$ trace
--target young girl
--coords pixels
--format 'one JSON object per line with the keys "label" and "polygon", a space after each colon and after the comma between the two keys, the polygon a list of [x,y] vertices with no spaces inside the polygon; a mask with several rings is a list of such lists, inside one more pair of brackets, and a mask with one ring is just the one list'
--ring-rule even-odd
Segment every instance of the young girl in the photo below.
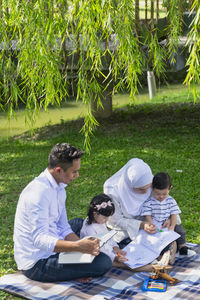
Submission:
{"label": "young girl", "polygon": [[[93,198],[89,206],[87,218],[85,219],[80,233],[80,237],[82,238],[86,236],[95,236],[99,237],[109,232],[106,226],[106,223],[111,215],[113,215],[115,208],[113,203],[110,197],[105,194],[99,194]],[[111,239],[106,242],[101,248],[101,252],[103,252],[109,256],[113,262],[113,265],[122,267],[126,266],[122,263],[127,260],[125,256],[126,252],[120,249],[112,237]]]}

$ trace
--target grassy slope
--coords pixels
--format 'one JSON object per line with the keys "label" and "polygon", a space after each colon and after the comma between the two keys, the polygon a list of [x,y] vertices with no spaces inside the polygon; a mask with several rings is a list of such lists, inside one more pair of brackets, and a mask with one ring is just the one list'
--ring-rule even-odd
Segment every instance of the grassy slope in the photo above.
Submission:
{"label": "grassy slope", "polygon": [[[151,166],[153,173],[160,171],[166,171],[171,174],[173,181],[173,188],[171,194],[177,201],[182,211],[182,219],[183,225],[187,232],[187,241],[200,243],[199,225],[200,207],[199,197],[200,193],[199,178],[200,152],[200,105],[189,103],[173,103],[169,104],[144,104],[116,110],[110,119],[102,121],[101,126],[96,129],[94,138],[92,142],[92,152],[83,156],[80,177],[67,188],[67,204],[69,218],[81,216],[85,217],[87,206],[93,196],[101,192],[104,181],[126,163],[131,157],[138,157],[143,159]],[[65,141],[82,148],[83,138],[79,133],[83,120],[77,120],[58,125],[44,127],[35,133],[33,137],[26,135],[1,142],[0,147],[1,154],[0,159],[1,170],[0,181],[0,218],[1,222],[0,263],[0,274],[14,272],[16,268],[13,257],[13,244],[12,239],[14,215],[19,193],[28,182],[36,176],[46,167],[49,150],[55,143]],[[0,299],[15,299],[4,294],[0,292]]]}

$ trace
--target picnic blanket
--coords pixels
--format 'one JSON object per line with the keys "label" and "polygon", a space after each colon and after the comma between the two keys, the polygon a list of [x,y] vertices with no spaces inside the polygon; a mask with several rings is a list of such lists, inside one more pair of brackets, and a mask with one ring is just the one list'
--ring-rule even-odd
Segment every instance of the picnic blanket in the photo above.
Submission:
{"label": "picnic blanket", "polygon": [[135,273],[126,269],[113,268],[102,277],[96,278],[85,284],[74,281],[53,283],[41,283],[27,279],[21,272],[5,275],[0,278],[0,289],[8,293],[27,299],[40,300],[44,299],[59,300],[78,300],[82,299],[103,300],[109,299],[112,300],[125,299],[148,300],[155,300],[164,297],[165,300],[184,299],[196,300],[200,298],[200,245],[189,244],[198,253],[194,256],[188,258],[177,257],[173,268],[169,275],[176,278],[180,281],[177,285],[172,285],[168,284],[167,291],[163,293],[155,292],[142,292],[142,285],[144,280],[149,277],[149,273],[145,272],[141,272]]}

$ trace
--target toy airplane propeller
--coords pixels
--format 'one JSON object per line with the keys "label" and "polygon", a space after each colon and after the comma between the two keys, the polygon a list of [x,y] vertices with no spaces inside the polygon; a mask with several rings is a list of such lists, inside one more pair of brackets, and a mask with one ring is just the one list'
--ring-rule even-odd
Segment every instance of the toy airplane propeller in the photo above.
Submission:
{"label": "toy airplane propeller", "polygon": [[176,284],[178,283],[178,279],[171,277],[167,272],[167,270],[171,269],[173,267],[169,265],[170,257],[170,249],[163,254],[163,255],[160,261],[156,264],[154,264],[152,265],[153,269],[152,274],[149,276],[153,279],[158,279],[160,278],[165,279],[171,283],[172,284]]}

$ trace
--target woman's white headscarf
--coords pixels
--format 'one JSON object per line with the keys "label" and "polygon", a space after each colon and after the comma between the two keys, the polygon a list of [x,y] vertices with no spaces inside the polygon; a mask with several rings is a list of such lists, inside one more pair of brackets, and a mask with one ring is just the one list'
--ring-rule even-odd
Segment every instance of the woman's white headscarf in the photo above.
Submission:
{"label": "woman's white headscarf", "polygon": [[123,166],[120,170],[108,179],[104,184],[104,193],[119,200],[121,204],[122,210],[128,214],[134,216],[140,215],[143,203],[149,196],[151,192],[151,188],[149,188],[147,193],[143,194],[136,193],[132,188],[138,188],[142,187],[151,183],[153,177],[152,172],[149,166],[142,160],[137,158],[133,158],[127,162],[127,164]]}

